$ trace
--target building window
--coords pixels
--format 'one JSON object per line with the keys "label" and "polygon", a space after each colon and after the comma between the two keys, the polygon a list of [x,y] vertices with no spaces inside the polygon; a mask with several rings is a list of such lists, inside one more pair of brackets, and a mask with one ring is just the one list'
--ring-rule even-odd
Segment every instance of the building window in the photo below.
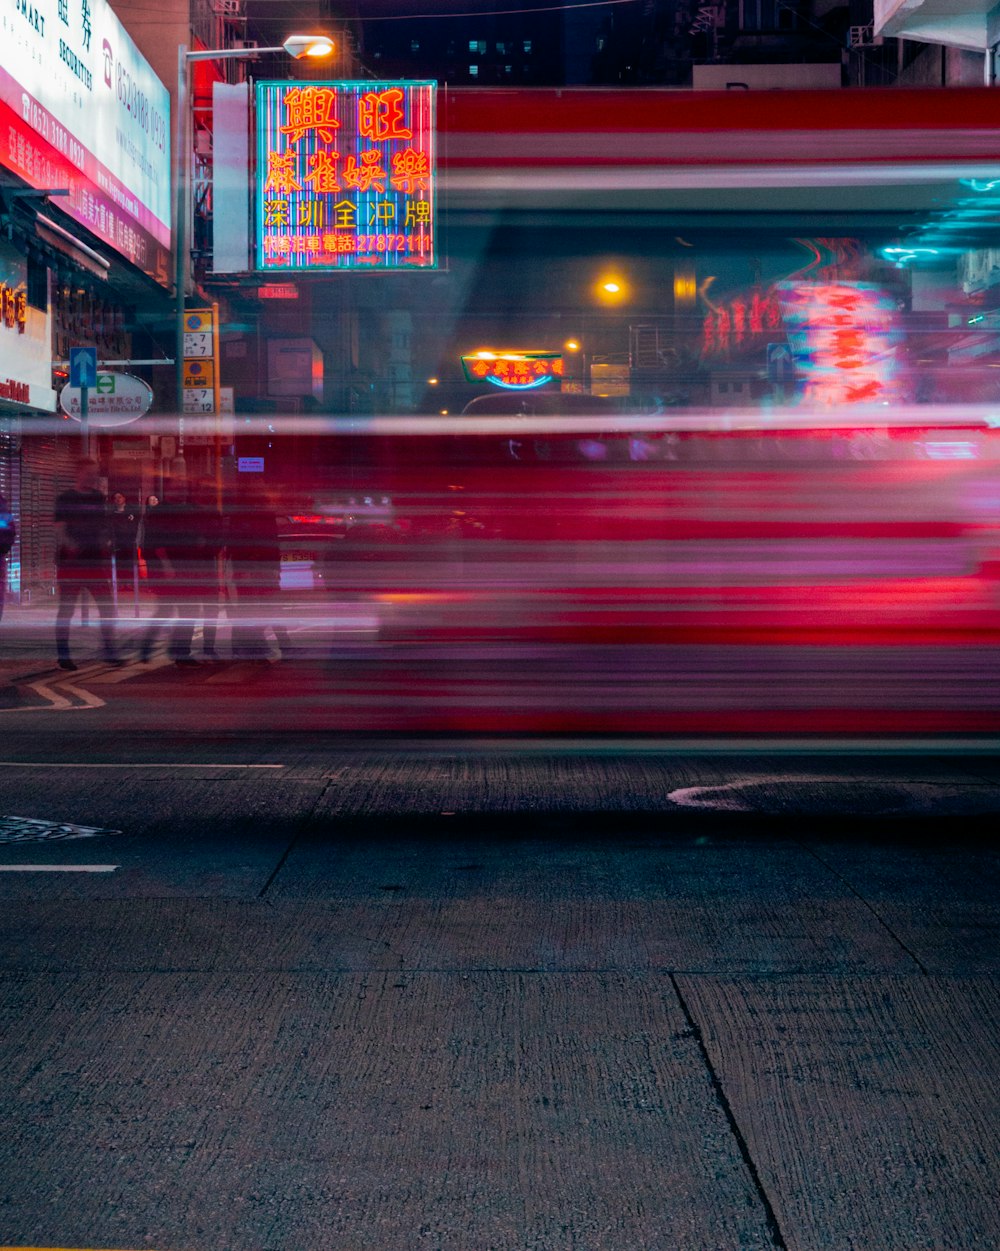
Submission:
{"label": "building window", "polygon": [[475,64],[469,66],[469,75],[472,77],[477,77],[479,72],[479,66]]}
{"label": "building window", "polygon": [[48,312],[48,268],[40,258],[29,255],[27,259],[26,294],[28,306]]}
{"label": "building window", "polygon": [[[796,13],[778,0],[740,0],[740,29],[747,31],[773,31],[779,29],[779,25],[784,29],[792,29],[796,24]],[[778,13],[781,9],[780,23]]]}
{"label": "building window", "polygon": [[486,41],[478,40],[469,40],[469,52],[481,55],[485,55],[487,50],[487,45]]}
{"label": "building window", "polygon": [[420,48],[420,44],[418,40],[411,40],[411,52],[418,52]]}
{"label": "building window", "polygon": [[525,53],[530,54],[532,50],[532,40],[524,40],[523,43],[523,49]]}

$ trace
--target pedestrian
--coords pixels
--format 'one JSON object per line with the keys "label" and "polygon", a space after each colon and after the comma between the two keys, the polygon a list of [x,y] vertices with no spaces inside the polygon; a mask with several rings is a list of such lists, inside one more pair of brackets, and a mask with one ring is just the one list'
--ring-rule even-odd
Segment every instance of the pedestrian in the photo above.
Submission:
{"label": "pedestrian", "polygon": [[178,514],[184,519],[180,525],[175,524],[175,540],[183,528],[183,552],[174,558],[183,562],[180,593],[181,609],[172,633],[171,653],[176,663],[188,665],[197,662],[192,650],[196,625],[201,622],[202,659],[217,660],[216,644],[220,603],[220,558],[225,545],[221,515],[215,505],[216,488],[214,483],[201,479],[193,485],[190,500]]}
{"label": "pedestrian", "polygon": [[143,550],[148,572],[148,584],[155,598],[154,612],[147,625],[140,649],[140,661],[149,661],[162,629],[168,630],[168,656],[180,665],[193,665],[197,663],[191,654],[192,621],[190,607],[195,595],[194,583],[195,551],[198,536],[196,514],[186,500],[186,483],[178,480],[170,489],[168,502],[149,506],[144,521]]}
{"label": "pedestrian", "polygon": [[112,497],[112,507],[109,514],[114,562],[114,582],[117,602],[117,592],[125,585],[133,582],[137,554],[139,519],[138,508],[128,506],[126,495],[118,490]]}
{"label": "pedestrian", "polygon": [[99,488],[99,466],[93,459],[81,459],[75,465],[74,488],[59,494],[55,505],[57,605],[55,637],[59,668],[73,671],[78,667],[71,659],[69,644],[71,621],[77,605],[86,592],[95,601],[100,617],[103,659],[109,664],[120,664],[115,642],[112,597],[111,564],[112,542],[105,497]]}
{"label": "pedestrian", "polygon": [[7,559],[17,537],[17,532],[13,514],[9,511],[6,499],[0,491],[0,620],[3,616],[7,581]]}
{"label": "pedestrian", "polygon": [[233,658],[263,662],[268,661],[270,648],[266,635],[271,632],[279,657],[289,651],[290,643],[286,628],[278,619],[280,588],[280,551],[277,515],[264,488],[247,488],[228,520],[227,543],[236,600],[236,616],[232,631]]}

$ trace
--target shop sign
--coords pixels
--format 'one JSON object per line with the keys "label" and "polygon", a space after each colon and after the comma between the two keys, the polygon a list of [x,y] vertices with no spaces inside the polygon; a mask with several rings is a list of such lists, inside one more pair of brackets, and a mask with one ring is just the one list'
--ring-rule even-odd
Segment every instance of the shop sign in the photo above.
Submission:
{"label": "shop sign", "polygon": [[779,284],[777,289],[797,374],[802,384],[801,401],[809,405],[839,407],[848,404],[881,404],[899,400],[900,372],[899,354],[904,337],[895,300],[886,290],[869,283],[791,281]]}
{"label": "shop sign", "polygon": [[397,271],[436,267],[436,224],[435,83],[427,81],[303,81],[259,82],[256,93],[257,161],[255,189],[256,266],[258,270],[286,271],[358,270]]}
{"label": "shop sign", "polygon": [[750,294],[738,296],[723,303],[712,304],[703,321],[702,334],[702,355],[707,356],[725,356],[750,350],[758,350],[764,339],[782,329],[781,305],[774,291],[763,292],[758,290]]}
{"label": "shop sign", "polygon": [[563,358],[559,352],[529,351],[496,351],[482,350],[475,353],[463,355],[461,359],[466,379],[471,382],[486,382],[503,389],[518,390],[535,389],[563,376]]}
{"label": "shop sign", "polygon": [[[152,390],[144,381],[131,375],[100,371],[97,375],[96,386],[88,388],[88,423],[93,427],[110,428],[127,424],[139,418],[149,410],[153,399]],[[65,386],[60,393],[59,400],[61,409],[71,418],[81,420],[81,387]]]}
{"label": "shop sign", "polygon": [[51,319],[48,311],[29,306],[27,300],[27,270],[25,258],[7,240],[0,240],[0,404],[24,406],[51,413],[56,409],[56,395],[51,385],[52,373]]}
{"label": "shop sign", "polygon": [[170,173],[170,96],[118,19],[107,0],[62,0],[44,5],[19,1],[5,6],[0,21],[0,163],[34,188],[67,188],[70,194],[60,198],[58,207],[138,267],[166,285],[170,280],[171,206]]}
{"label": "shop sign", "polygon": [[27,298],[26,289],[22,286],[14,287],[4,281],[0,281],[0,324],[10,330],[16,329],[21,335],[25,332],[27,317]]}

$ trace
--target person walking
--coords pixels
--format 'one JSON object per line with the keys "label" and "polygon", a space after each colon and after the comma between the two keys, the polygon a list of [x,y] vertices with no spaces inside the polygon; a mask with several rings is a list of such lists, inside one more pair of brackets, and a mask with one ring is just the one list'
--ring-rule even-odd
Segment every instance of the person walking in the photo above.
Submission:
{"label": "person walking", "polygon": [[112,496],[112,506],[109,515],[112,542],[115,601],[117,610],[119,592],[133,585],[136,564],[139,521],[138,508],[128,506],[126,495],[118,490]]}
{"label": "person walking", "polygon": [[111,570],[111,534],[104,495],[99,488],[99,466],[93,459],[81,459],[76,464],[73,488],[60,494],[56,501],[54,516],[56,535],[56,575],[58,598],[55,628],[55,638],[59,668],[70,670],[77,668],[70,655],[70,627],[75,608],[86,592],[94,600],[100,617],[103,659],[110,664],[121,664],[115,641]]}
{"label": "person walking", "polygon": [[287,629],[278,619],[280,608],[280,547],[277,515],[266,491],[259,487],[248,487],[229,518],[227,543],[236,597],[236,616],[232,631],[233,658],[264,663],[269,659],[270,647],[266,635],[270,631],[279,656],[288,654],[290,645]]}
{"label": "person walking", "polygon": [[0,491],[0,620],[3,616],[7,581],[7,559],[17,537],[17,532],[13,514],[9,511],[6,499]]}
{"label": "person walking", "polygon": [[190,606],[194,595],[193,572],[196,562],[195,550],[198,538],[196,513],[186,502],[186,484],[177,481],[171,488],[168,501],[149,508],[144,519],[143,550],[148,572],[148,585],[155,598],[154,612],[147,625],[140,650],[140,661],[149,661],[162,629],[168,630],[168,656],[180,665],[196,664],[190,650],[193,624],[190,620]]}

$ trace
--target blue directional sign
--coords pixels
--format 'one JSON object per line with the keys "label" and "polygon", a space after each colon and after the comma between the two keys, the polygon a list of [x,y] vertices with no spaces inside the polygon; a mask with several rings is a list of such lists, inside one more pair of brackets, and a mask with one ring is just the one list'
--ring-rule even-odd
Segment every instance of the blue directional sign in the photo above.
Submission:
{"label": "blue directional sign", "polygon": [[69,353],[69,361],[70,385],[74,387],[85,388],[97,386],[97,347],[71,347]]}

